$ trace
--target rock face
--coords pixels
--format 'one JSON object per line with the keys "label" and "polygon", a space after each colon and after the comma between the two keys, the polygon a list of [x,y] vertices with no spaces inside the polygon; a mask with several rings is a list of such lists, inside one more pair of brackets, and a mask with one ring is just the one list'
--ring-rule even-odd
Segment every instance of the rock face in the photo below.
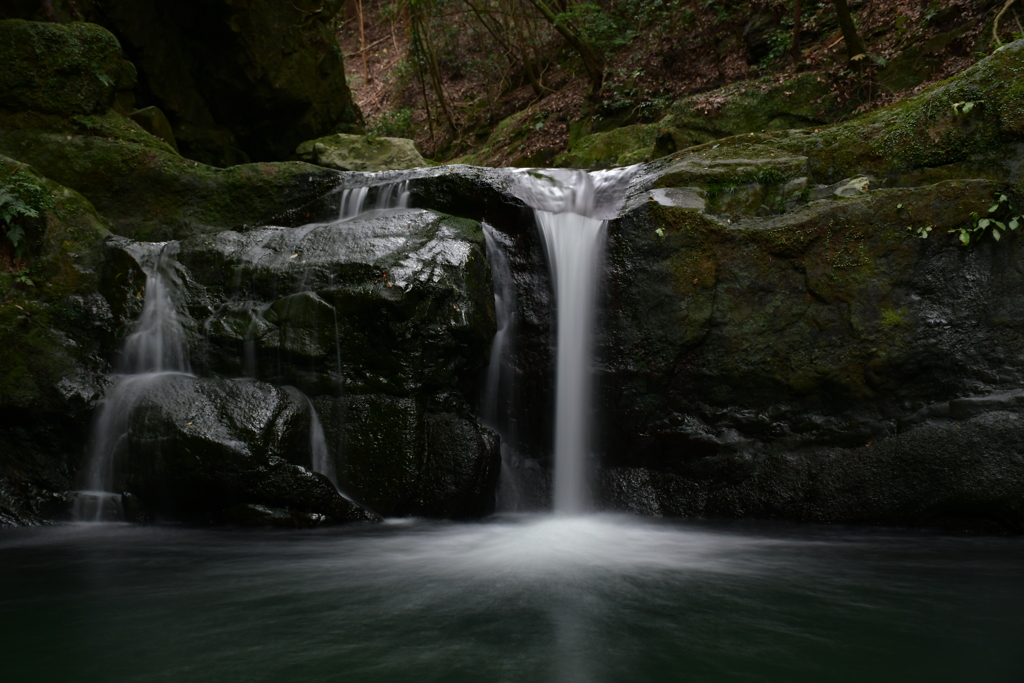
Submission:
{"label": "rock face", "polygon": [[362,119],[346,85],[342,56],[329,21],[340,11],[341,0],[282,3],[271,0],[257,0],[243,3],[220,1],[117,0],[105,3],[95,19],[113,31],[144,76],[139,101],[159,106],[171,121],[184,155],[217,166],[249,160],[270,161],[288,159],[299,142],[334,132],[362,132]]}
{"label": "rock face", "polygon": [[[369,176],[293,162],[215,169],[182,159],[172,148],[113,110],[118,90],[75,69],[66,78],[92,85],[107,104],[102,113],[45,113],[50,102],[77,108],[76,99],[36,98],[30,87],[0,114],[0,193],[19,211],[0,226],[0,340],[9,351],[0,374],[0,512],[2,523],[29,523],[61,516],[99,399],[111,382],[111,361],[146,299],[140,244],[109,235],[178,240],[178,306],[196,377],[177,375],[140,400],[126,429],[120,479],[130,511],[182,519],[291,524],[358,515],[311,467],[315,414],[342,490],[381,515],[473,516],[491,510],[499,462],[497,440],[473,415],[495,325],[492,288],[480,222],[486,220],[506,252],[518,306],[511,374],[516,377],[515,442],[536,481],[550,449],[553,305],[543,246],[510,172],[454,166]],[[643,164],[621,210],[610,222],[599,338],[600,503],[605,507],[658,515],[770,517],[816,521],[925,525],[984,530],[1024,530],[1024,324],[1021,220],[1024,91],[1016,75],[1024,64],[1022,41],[916,98],[837,126],[728,136]],[[417,209],[391,210],[338,220],[342,197],[380,197],[389,183],[403,183]]]}
{"label": "rock face", "polygon": [[496,437],[477,423],[472,410],[494,328],[493,296],[478,223],[413,209],[378,217],[294,229],[274,228],[200,236],[182,242],[178,258],[192,278],[188,308],[194,323],[193,362],[203,374],[250,375],[300,388],[316,404],[331,449],[338,454],[338,482],[358,500],[384,515],[466,516],[482,514],[491,509],[498,462]]}
{"label": "rock face", "polygon": [[296,150],[296,155],[303,161],[343,171],[374,172],[420,168],[428,165],[417,150],[413,141],[409,139],[337,134],[302,143]]}
{"label": "rock face", "polygon": [[[278,161],[290,158],[299,142],[336,132],[359,133],[363,130],[362,118],[346,85],[342,56],[330,23],[342,6],[341,0],[282,2],[263,0],[247,2],[188,0],[115,0],[107,2],[45,3],[52,11],[40,11],[40,3],[15,3],[7,15],[44,21],[93,21],[111,31],[141,74],[137,86],[133,76],[127,88],[142,106],[158,106],[170,121],[178,145],[185,156],[216,167],[252,161]],[[60,25],[50,25],[51,41],[43,44],[50,50],[68,48],[64,36],[99,30],[82,24]],[[5,72],[21,78],[33,70],[20,68],[33,52],[25,51],[10,58],[18,68]],[[121,86],[127,79],[112,78],[113,85],[100,78],[102,87]],[[105,71],[103,59],[92,59],[97,74]],[[89,70],[83,76],[85,83],[96,79]],[[123,113],[131,113],[131,102],[126,102]],[[80,114],[102,113],[101,107]],[[70,56],[92,56],[72,50]],[[89,99],[88,89],[80,96]]]}
{"label": "rock face", "polygon": [[[1016,43],[967,72],[900,105],[815,133],[795,132],[736,137],[681,152],[646,168],[625,215],[609,226],[609,268],[602,354],[602,410],[618,419],[604,421],[604,495],[608,506],[660,514],[778,517],[813,521],[932,525],[961,529],[1024,530],[1024,434],[1020,398],[1024,380],[1024,305],[1019,294],[1024,283],[1024,251],[1019,233],[1003,228],[998,236],[978,220],[987,215],[1005,225],[1018,213],[1020,133],[1017,121],[1021,103],[1011,75],[1021,62],[1024,43]],[[984,102],[983,110],[962,111],[964,101]]]}
{"label": "rock face", "polygon": [[[35,523],[67,515],[71,504],[66,495],[82,457],[82,445],[87,441],[92,411],[106,387],[107,357],[115,348],[122,318],[133,315],[133,273],[114,251],[104,247],[110,228],[84,197],[37,174],[30,166],[0,156],[0,209],[10,209],[12,196],[37,215],[24,211],[0,224],[0,343],[5,351],[0,376],[0,525]],[[23,233],[16,247],[11,237],[15,228]]]}

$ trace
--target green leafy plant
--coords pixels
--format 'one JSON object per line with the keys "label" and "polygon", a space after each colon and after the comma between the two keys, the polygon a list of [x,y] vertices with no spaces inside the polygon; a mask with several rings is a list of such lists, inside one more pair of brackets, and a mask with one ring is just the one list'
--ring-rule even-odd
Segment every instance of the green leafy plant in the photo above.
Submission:
{"label": "green leafy plant", "polygon": [[957,114],[965,115],[965,116],[971,112],[975,106],[983,102],[979,100],[974,101],[962,101],[951,104],[953,109]]}
{"label": "green leafy plant", "polygon": [[50,195],[41,187],[32,182],[17,169],[11,175],[0,181],[0,230],[12,246],[18,259],[24,259],[27,244],[25,231],[28,221],[40,218],[45,210],[52,202]]}
{"label": "green leafy plant", "polygon": [[370,127],[368,132],[373,135],[383,137],[410,137],[413,132],[413,111],[411,107],[406,107],[394,112],[386,112],[379,117]]}
{"label": "green leafy plant", "polygon": [[[994,240],[999,241],[1002,235],[1009,231],[1015,231],[1024,221],[1024,217],[1010,202],[1007,194],[1000,194],[988,211],[989,217],[981,218],[977,212],[971,212],[972,221],[971,225],[950,230],[949,234],[957,234],[961,243],[966,246],[971,242],[972,237],[979,239],[986,230],[990,230]],[[997,216],[1002,217],[1001,221]]]}
{"label": "green leafy plant", "polygon": [[34,281],[27,275],[27,269],[23,269],[13,273],[14,282],[25,285],[25,286],[34,287],[35,285]]}
{"label": "green leafy plant", "polygon": [[930,225],[925,226],[906,226],[907,231],[912,233],[922,239],[926,239],[935,226]]}

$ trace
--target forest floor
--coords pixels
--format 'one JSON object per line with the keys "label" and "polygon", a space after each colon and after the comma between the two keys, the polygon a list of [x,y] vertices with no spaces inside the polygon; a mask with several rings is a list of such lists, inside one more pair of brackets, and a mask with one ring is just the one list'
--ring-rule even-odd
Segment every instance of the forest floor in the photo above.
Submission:
{"label": "forest floor", "polygon": [[[1006,4],[1003,0],[853,0],[849,3],[868,54],[852,63],[831,2],[803,2],[798,60],[793,54],[793,0],[738,2],[707,0],[622,0],[584,6],[595,43],[602,47],[606,66],[603,86],[593,97],[580,59],[525,0],[434,0],[416,25],[408,9],[417,5],[397,0],[363,0],[349,3],[338,31],[353,94],[365,117],[369,133],[413,138],[425,157],[444,162],[475,151],[490,165],[542,164],[568,148],[571,127],[583,120],[589,132],[660,119],[671,103],[687,95],[709,92],[707,106],[716,107],[714,89],[737,81],[768,78],[780,82],[810,70],[828,79],[837,97],[836,118],[862,113],[911,95],[970,66],[998,46],[993,37],[993,21]],[[1024,9],[1011,2],[1000,18],[998,37],[1002,43],[1024,36]],[[527,136],[516,136],[516,144],[505,146],[489,137],[502,121],[520,112],[513,125],[532,127]],[[431,81],[430,58],[438,78]]]}

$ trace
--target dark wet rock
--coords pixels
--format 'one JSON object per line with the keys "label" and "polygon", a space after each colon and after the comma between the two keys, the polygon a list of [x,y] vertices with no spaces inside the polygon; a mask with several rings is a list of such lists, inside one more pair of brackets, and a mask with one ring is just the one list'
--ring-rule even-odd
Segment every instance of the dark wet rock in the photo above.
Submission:
{"label": "dark wet rock", "polygon": [[474,417],[460,405],[458,412],[441,412],[445,407],[385,394],[349,394],[340,399],[321,398],[316,402],[322,415],[330,415],[332,407],[343,418],[336,422],[324,417],[326,433],[340,442],[339,479],[362,501],[385,516],[478,517],[494,510],[494,491],[500,460],[496,435],[478,425]]}
{"label": "dark wet rock", "polygon": [[993,410],[965,420],[932,420],[887,439],[857,448],[794,452],[769,451],[761,454],[708,456],[672,470],[621,467],[604,473],[605,501],[609,508],[646,514],[697,517],[744,517],[777,518],[806,521],[922,526],[958,532],[1024,532],[1024,496],[1020,473],[1024,470],[1024,431],[1021,412]]}
{"label": "dark wet rock", "polygon": [[274,382],[294,385],[313,398],[337,462],[339,481],[359,500],[384,515],[466,516],[483,514],[493,508],[493,489],[499,461],[496,437],[477,423],[472,411],[494,328],[493,295],[478,223],[421,210],[407,210],[335,223],[293,228],[268,228],[195,237],[182,242],[178,257],[189,281],[188,309],[194,336],[193,363],[204,373],[235,375],[250,373]]}
{"label": "dark wet rock", "polygon": [[299,524],[303,519],[330,522],[369,520],[374,516],[342,497],[327,478],[312,471],[309,403],[295,393],[255,380],[226,380],[204,379],[178,374],[127,377],[132,394],[125,420],[127,428],[114,453],[117,474],[115,488],[136,495],[138,514],[204,523],[241,520],[235,506],[257,506],[283,509]]}

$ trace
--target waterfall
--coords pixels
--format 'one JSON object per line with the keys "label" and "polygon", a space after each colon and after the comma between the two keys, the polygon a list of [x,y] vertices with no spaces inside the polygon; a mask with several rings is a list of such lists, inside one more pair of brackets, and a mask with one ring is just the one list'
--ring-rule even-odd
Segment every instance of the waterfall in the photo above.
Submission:
{"label": "waterfall", "polygon": [[[408,208],[410,197],[409,180],[393,183],[389,183],[377,186],[365,186],[341,190],[338,220],[343,221],[352,219],[371,212]],[[367,206],[371,191],[375,192],[373,201]]]}
{"label": "waterfall", "polygon": [[495,508],[501,512],[521,512],[540,509],[546,506],[547,488],[543,472],[536,459],[521,456],[513,444],[519,442],[513,410],[517,391],[515,369],[512,363],[517,323],[517,300],[515,283],[506,250],[511,247],[507,237],[487,224],[482,223],[486,253],[490,265],[493,284],[497,330],[492,342],[481,413],[483,423],[501,436],[501,466]]}
{"label": "waterfall", "polygon": [[153,258],[143,258],[142,266],[146,274],[143,308],[133,331],[125,341],[118,367],[119,373],[101,403],[93,429],[93,445],[81,475],[81,489],[76,492],[73,513],[79,521],[104,521],[121,518],[120,495],[113,492],[115,455],[123,445],[123,439],[128,430],[128,417],[137,399],[153,383],[170,373],[190,373],[188,349],[180,319],[175,304],[177,289],[182,285],[176,270],[177,242],[150,244],[150,250],[158,249]]}
{"label": "waterfall", "polygon": [[595,313],[604,240],[606,219],[614,216],[624,201],[625,191],[634,168],[592,173],[575,170],[532,170],[519,172],[512,187],[513,192],[534,209],[535,218],[545,244],[556,303],[556,359],[554,466],[554,508],[557,513],[580,514],[589,508],[590,497],[588,483],[590,471],[593,404],[592,381]]}
{"label": "waterfall", "polygon": [[604,221],[573,213],[553,213],[537,210],[536,217],[546,242],[555,293],[557,310],[555,440],[554,507],[557,512],[580,513],[588,508],[587,467],[590,451],[592,400],[592,367],[594,314],[599,260],[602,254]]}
{"label": "waterfall", "polygon": [[491,267],[494,295],[497,330],[492,343],[482,412],[484,423],[492,429],[500,433],[508,431],[509,426],[502,416],[511,398],[511,379],[508,361],[512,352],[511,348],[516,315],[516,300],[515,285],[508,260],[498,241],[500,237],[486,222],[482,226],[485,239],[486,254]]}

